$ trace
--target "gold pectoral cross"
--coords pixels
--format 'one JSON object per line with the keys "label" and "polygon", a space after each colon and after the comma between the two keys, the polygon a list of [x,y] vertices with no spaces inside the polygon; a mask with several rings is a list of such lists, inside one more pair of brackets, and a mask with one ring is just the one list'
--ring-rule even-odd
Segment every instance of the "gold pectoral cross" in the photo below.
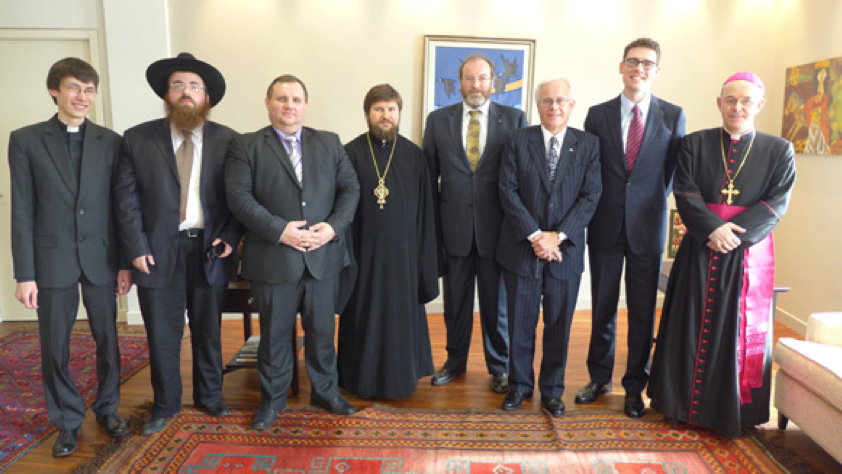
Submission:
{"label": "gold pectoral cross", "polygon": [[389,191],[386,187],[384,183],[385,180],[381,178],[378,180],[379,182],[378,186],[374,190],[374,194],[377,198],[377,204],[379,204],[381,210],[383,207],[386,202],[385,198],[389,195]]}
{"label": "gold pectoral cross", "polygon": [[732,205],[733,200],[732,199],[733,195],[739,195],[740,191],[734,188],[733,182],[729,182],[727,190],[722,188],[721,194],[728,196],[726,202],[728,205]]}

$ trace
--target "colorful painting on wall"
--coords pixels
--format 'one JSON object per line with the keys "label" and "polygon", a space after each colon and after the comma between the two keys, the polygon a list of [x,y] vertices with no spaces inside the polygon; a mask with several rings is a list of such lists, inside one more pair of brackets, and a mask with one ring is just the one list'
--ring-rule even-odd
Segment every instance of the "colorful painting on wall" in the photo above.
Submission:
{"label": "colorful painting on wall", "polygon": [[668,258],[675,258],[683,238],[687,231],[686,227],[683,223],[681,217],[676,209],[672,209],[670,212],[669,221],[669,230],[668,251]]}
{"label": "colorful painting on wall", "polygon": [[842,58],[833,58],[799,66],[787,68],[785,90],[783,120],[781,135],[792,142],[797,153],[825,155],[842,155]]}

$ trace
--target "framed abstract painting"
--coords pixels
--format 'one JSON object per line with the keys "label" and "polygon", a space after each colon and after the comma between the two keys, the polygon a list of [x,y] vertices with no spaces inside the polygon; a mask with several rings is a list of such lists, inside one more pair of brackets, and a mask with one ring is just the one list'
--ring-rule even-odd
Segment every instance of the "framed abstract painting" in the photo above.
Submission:
{"label": "framed abstract painting", "polygon": [[787,68],[786,75],[783,118],[781,136],[793,142],[796,153],[823,155],[842,155],[842,58],[833,58]]}
{"label": "framed abstract painting", "polygon": [[521,109],[529,118],[532,106],[533,68],[535,53],[535,40],[527,39],[516,39],[425,35],[423,124],[427,115],[434,110],[462,101],[458,71],[463,60],[470,55],[476,53],[482,54],[494,63],[496,72],[493,79],[491,101]]}

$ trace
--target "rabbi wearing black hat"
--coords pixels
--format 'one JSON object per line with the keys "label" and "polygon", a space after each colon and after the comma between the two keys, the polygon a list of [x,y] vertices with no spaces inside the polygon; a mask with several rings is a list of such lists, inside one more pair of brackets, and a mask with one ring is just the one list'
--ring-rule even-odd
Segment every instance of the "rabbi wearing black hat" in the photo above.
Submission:
{"label": "rabbi wearing black hat", "polygon": [[225,95],[225,80],[217,69],[187,53],[180,53],[177,57],[159,60],[147,67],[146,77],[153,91],[165,101],[166,117],[138,125],[125,132],[115,186],[118,226],[126,254],[132,261],[139,302],[149,341],[151,373],[154,401],[151,414],[143,429],[144,434],[156,433],[181,409],[182,387],[179,361],[186,309],[191,338],[193,366],[193,399],[195,406],[214,416],[226,416],[229,410],[222,398],[222,367],[220,333],[221,314],[228,283],[237,268],[237,253],[233,251],[242,235],[242,227],[227,209],[223,179],[224,163],[229,143],[236,133],[229,128],[208,120],[210,111]]}

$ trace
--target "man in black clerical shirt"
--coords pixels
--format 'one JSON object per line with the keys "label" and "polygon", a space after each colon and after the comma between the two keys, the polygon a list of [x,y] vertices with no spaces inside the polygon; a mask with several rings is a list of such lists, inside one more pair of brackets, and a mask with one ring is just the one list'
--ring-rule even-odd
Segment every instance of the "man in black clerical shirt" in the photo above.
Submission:
{"label": "man in black clerical shirt", "polygon": [[116,294],[126,294],[132,284],[131,274],[122,258],[115,232],[111,192],[120,144],[120,136],[86,119],[95,104],[99,77],[92,66],[79,58],[65,58],[55,63],[47,75],[47,89],[57,107],[57,114],[47,121],[11,132],[9,143],[12,201],[12,247],[17,299],[27,308],[37,310],[41,347],[42,373],[48,416],[60,431],[53,447],[53,456],[62,457],[75,453],[81,426],[85,418],[85,406],[68,367],[70,334],[78,312],[80,287],[92,334],[96,342],[97,399],[92,406],[97,421],[112,437],[125,433],[127,423],[118,415],[120,362],[116,328]]}

